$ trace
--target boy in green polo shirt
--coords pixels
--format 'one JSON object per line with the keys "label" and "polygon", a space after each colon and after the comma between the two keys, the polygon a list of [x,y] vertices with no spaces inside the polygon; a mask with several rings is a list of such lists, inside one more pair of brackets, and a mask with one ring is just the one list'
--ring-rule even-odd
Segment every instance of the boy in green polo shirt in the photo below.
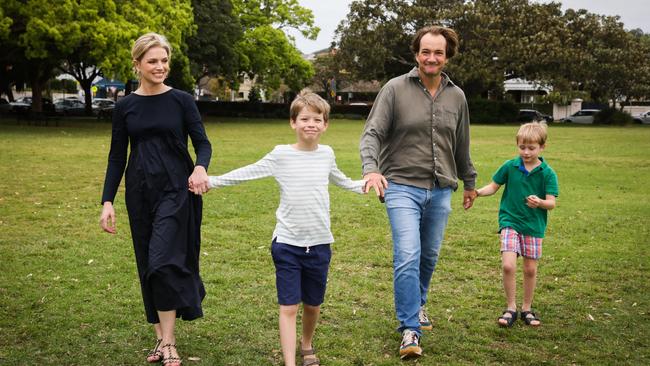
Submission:
{"label": "boy in green polo shirt", "polygon": [[506,186],[502,196],[499,212],[499,228],[501,244],[503,275],[503,283],[508,307],[498,319],[498,325],[506,327],[511,327],[517,318],[515,294],[516,290],[516,273],[517,257],[521,255],[523,259],[523,283],[524,293],[520,316],[526,325],[537,326],[541,324],[540,320],[531,309],[537,274],[537,262],[542,253],[542,243],[547,223],[547,212],[555,207],[558,194],[558,186],[557,175],[540,155],[544,149],[547,136],[547,127],[545,123],[531,122],[521,126],[516,136],[519,157],[505,162],[492,177],[492,182],[476,191],[478,196],[490,196],[497,192],[502,184]]}

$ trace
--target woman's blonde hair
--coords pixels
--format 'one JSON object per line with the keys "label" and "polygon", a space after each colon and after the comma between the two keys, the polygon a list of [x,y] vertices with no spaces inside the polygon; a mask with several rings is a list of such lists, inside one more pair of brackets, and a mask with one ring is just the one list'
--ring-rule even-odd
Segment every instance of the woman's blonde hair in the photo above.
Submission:
{"label": "woman's blonde hair", "polygon": [[531,122],[522,125],[518,131],[516,138],[517,143],[537,143],[541,146],[545,145],[547,138],[547,124],[543,122]]}
{"label": "woman's blonde hair", "polygon": [[139,73],[135,65],[135,61],[139,62],[147,51],[154,47],[161,47],[166,50],[169,59],[171,58],[172,50],[171,46],[166,37],[157,33],[151,32],[143,35],[138,38],[134,43],[131,52],[132,58],[134,62],[133,69],[134,72],[138,78],[140,77]]}

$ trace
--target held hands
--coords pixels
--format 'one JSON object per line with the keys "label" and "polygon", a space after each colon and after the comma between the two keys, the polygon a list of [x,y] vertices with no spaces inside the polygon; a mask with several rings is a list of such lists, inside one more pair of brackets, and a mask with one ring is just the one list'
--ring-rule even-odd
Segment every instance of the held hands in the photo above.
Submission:
{"label": "held hands", "polygon": [[470,190],[464,190],[463,193],[463,207],[466,211],[467,210],[473,206],[473,204],[474,200],[478,197],[478,193],[476,189],[472,189]]}
{"label": "held hands", "polygon": [[384,176],[378,173],[367,173],[363,178],[366,182],[364,189],[364,193],[368,193],[373,187],[379,200],[383,203],[384,201],[384,190],[388,187],[388,183]]}
{"label": "held hands", "polygon": [[188,189],[194,193],[194,194],[201,195],[204,193],[208,192],[209,188],[208,186],[209,178],[205,169],[203,166],[197,165],[194,169],[193,173],[188,179]]}
{"label": "held hands", "polygon": [[100,225],[103,230],[108,233],[112,234],[116,234],[116,223],[114,207],[110,201],[103,202],[104,203],[102,212],[100,216]]}

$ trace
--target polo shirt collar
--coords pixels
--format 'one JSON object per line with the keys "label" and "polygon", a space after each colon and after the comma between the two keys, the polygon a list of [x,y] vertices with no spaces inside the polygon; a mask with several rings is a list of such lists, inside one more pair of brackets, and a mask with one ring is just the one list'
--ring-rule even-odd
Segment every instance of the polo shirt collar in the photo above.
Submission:
{"label": "polo shirt collar", "polygon": [[[544,169],[548,166],[543,157],[540,156],[539,158],[541,162],[541,164],[535,168],[530,172],[527,174],[531,174],[539,170],[543,170]],[[522,158],[518,157],[513,161],[512,165],[519,170],[522,170],[519,168],[523,167],[524,171],[525,169]]]}

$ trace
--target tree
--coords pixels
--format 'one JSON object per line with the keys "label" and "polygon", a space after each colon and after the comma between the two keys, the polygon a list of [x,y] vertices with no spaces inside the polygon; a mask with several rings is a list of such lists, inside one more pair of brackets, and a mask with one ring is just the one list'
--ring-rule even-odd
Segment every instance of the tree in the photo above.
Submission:
{"label": "tree", "polygon": [[298,90],[308,84],[313,75],[313,69],[310,63],[304,60],[291,39],[287,37],[283,30],[289,28],[298,29],[306,38],[315,39],[319,31],[318,27],[314,26],[314,18],[311,10],[301,7],[296,0],[233,0],[234,12],[238,17],[244,30],[243,37],[236,47],[237,51],[241,55],[239,68],[240,72],[246,73],[249,77],[264,88],[278,89],[282,82],[294,90]]}
{"label": "tree", "polygon": [[99,0],[78,1],[66,0],[51,2],[40,0],[17,1],[10,0],[2,2],[0,9],[13,20],[9,35],[0,47],[10,50],[6,59],[14,64],[29,65],[34,111],[41,111],[41,94],[45,84],[58,69],[74,76],[85,90],[87,110],[90,111],[90,83],[100,72],[126,79],[130,73],[131,65],[130,49],[132,40],[146,31],[157,31],[166,35],[176,52],[173,60],[179,67],[181,81],[192,83],[187,56],[183,54],[182,46],[186,37],[194,32],[192,15],[189,0],[182,1],[160,0],[155,1]]}
{"label": "tree", "polygon": [[350,12],[344,21],[338,26],[335,37],[335,45],[339,50],[337,57],[343,68],[351,73],[352,77],[359,80],[386,80],[403,73],[416,63],[410,48],[411,40],[417,29],[429,24],[449,24],[448,14],[455,8],[463,4],[462,0],[417,0],[411,1],[357,0],[350,3]]}
{"label": "tree", "polygon": [[188,50],[192,75],[198,80],[205,75],[218,75],[227,80],[234,81],[238,72],[241,55],[235,45],[242,40],[243,32],[240,21],[233,13],[233,6],[231,0],[193,0],[192,3],[197,33],[187,40]]}
{"label": "tree", "polygon": [[386,80],[404,73],[415,64],[409,47],[415,31],[424,25],[439,24],[453,27],[460,36],[460,52],[449,64],[447,72],[464,90],[469,97],[484,95],[491,91],[498,95],[502,91],[504,79],[523,78],[552,86],[566,96],[588,91],[595,100],[619,99],[634,92],[634,75],[648,65],[647,52],[644,58],[639,39],[624,30],[618,18],[596,15],[584,10],[568,10],[563,14],[559,3],[542,4],[528,0],[477,0],[465,1],[443,0],[357,0],[352,3],[349,15],[338,27],[335,41],[342,66],[360,80]]}
{"label": "tree", "polygon": [[[190,62],[188,56],[187,39],[196,33],[192,9],[191,0],[115,0],[119,12],[128,23],[139,25],[138,36],[146,32],[155,32],[165,35],[172,47],[171,68],[167,83],[177,88],[188,91],[193,90],[194,82],[190,69]],[[130,70],[131,60],[130,55],[127,60]],[[126,50],[130,52],[131,42]]]}

